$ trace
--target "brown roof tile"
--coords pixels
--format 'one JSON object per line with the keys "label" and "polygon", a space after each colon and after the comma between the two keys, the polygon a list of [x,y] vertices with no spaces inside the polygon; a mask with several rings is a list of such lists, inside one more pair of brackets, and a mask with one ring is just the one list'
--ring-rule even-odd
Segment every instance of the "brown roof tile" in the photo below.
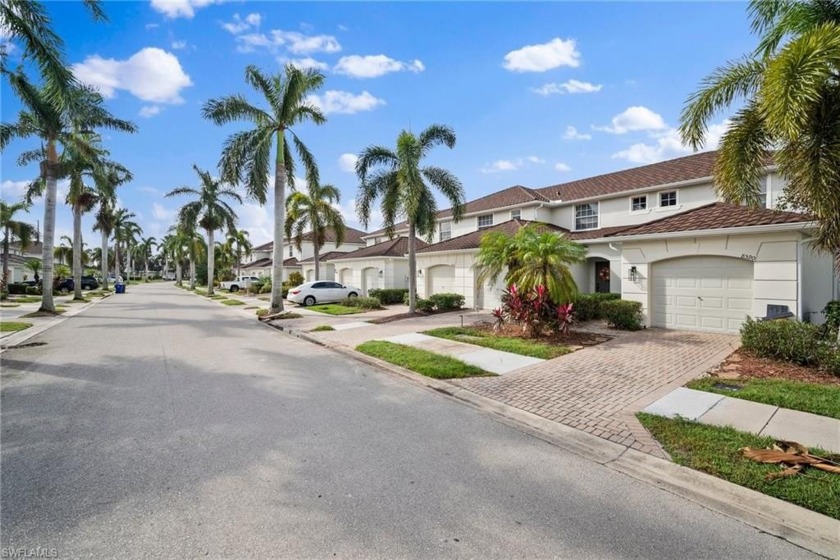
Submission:
{"label": "brown roof tile", "polygon": [[624,229],[611,235],[617,237],[639,235],[673,233],[677,232],[733,228],[780,224],[810,222],[811,218],[803,214],[791,212],[784,212],[760,208],[755,208],[721,202],[717,202],[674,215]]}
{"label": "brown roof tile", "polygon": [[634,226],[623,225],[625,226],[615,226],[596,229],[570,232],[567,235],[568,239],[577,240],[596,239],[613,235]]}
{"label": "brown roof tile", "polygon": [[[398,238],[359,249],[353,252],[345,253],[337,257],[332,258],[331,260],[338,260],[379,257],[404,257],[408,252],[408,237],[398,237]],[[417,238],[416,243],[416,249],[418,250],[428,246],[428,244]]]}
{"label": "brown roof tile", "polygon": [[711,177],[717,152],[711,151],[691,155],[658,163],[633,168],[538,189],[537,192],[551,201],[570,201],[668,184]]}
{"label": "brown roof tile", "polygon": [[270,258],[261,258],[263,259],[258,259],[249,263],[242,264],[242,268],[261,268],[273,266],[272,265],[273,260]]}
{"label": "brown roof tile", "polygon": [[445,251],[453,251],[475,249],[480,246],[481,238],[487,233],[493,231],[503,232],[509,235],[514,235],[518,230],[526,225],[534,224],[549,231],[554,231],[564,233],[569,233],[565,229],[555,225],[546,223],[514,219],[501,223],[497,225],[479,230],[430,245],[421,250],[416,253],[429,253]]}
{"label": "brown roof tile", "polygon": [[[319,255],[319,261],[322,262],[328,261],[337,256],[345,255],[347,252],[335,251],[331,251],[326,253]],[[301,264],[314,262],[314,256],[300,261],[298,262]]]}
{"label": "brown roof tile", "polygon": [[[344,243],[355,244],[366,244],[362,237],[367,235],[365,232],[351,227],[345,227]],[[273,240],[252,249],[252,252],[257,251],[269,251],[273,250]],[[335,232],[331,229],[326,230],[325,238],[326,242],[335,242]],[[311,241],[313,235],[311,231],[302,234],[302,240],[307,241]],[[290,239],[286,238],[284,242],[288,243]]]}

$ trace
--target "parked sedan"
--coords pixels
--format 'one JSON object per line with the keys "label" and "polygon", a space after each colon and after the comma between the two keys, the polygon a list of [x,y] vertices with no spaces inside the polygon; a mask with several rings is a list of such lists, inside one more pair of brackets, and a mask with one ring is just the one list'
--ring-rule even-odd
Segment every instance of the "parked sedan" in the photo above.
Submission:
{"label": "parked sedan", "polygon": [[287,298],[289,301],[306,306],[322,303],[338,302],[348,297],[357,297],[362,291],[355,287],[343,285],[339,283],[330,281],[317,281],[305,283],[289,290]]}
{"label": "parked sedan", "polygon": [[[81,285],[82,289],[95,289],[99,287],[99,281],[93,276],[82,276],[81,281]],[[68,291],[74,291],[75,285],[73,278],[66,278],[56,285],[56,291],[61,292]]]}

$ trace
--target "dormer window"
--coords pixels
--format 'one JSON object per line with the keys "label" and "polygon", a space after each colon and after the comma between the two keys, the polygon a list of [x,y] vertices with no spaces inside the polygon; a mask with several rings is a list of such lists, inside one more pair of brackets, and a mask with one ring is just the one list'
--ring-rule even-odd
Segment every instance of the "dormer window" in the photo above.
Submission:
{"label": "dormer window", "polygon": [[643,211],[647,209],[647,195],[642,195],[644,196],[631,197],[631,211],[636,212]]}
{"label": "dormer window", "polygon": [[294,250],[293,246],[290,246],[289,249],[289,257],[293,257],[294,255]]}
{"label": "dormer window", "polygon": [[444,241],[451,238],[451,230],[452,222],[441,222],[439,226],[439,233],[440,241]]}
{"label": "dormer window", "polygon": [[482,215],[477,217],[477,223],[478,229],[483,229],[488,228],[493,226],[493,214],[488,214],[486,215]]}
{"label": "dormer window", "polygon": [[511,210],[510,215],[512,220],[517,220],[521,219],[521,210],[517,209],[518,210]]}
{"label": "dormer window", "polygon": [[667,191],[659,194],[659,206],[664,208],[665,207],[672,207],[677,206],[677,191]]}
{"label": "dormer window", "polygon": [[597,202],[595,203],[575,205],[575,230],[584,230],[597,229],[599,220],[599,206]]}

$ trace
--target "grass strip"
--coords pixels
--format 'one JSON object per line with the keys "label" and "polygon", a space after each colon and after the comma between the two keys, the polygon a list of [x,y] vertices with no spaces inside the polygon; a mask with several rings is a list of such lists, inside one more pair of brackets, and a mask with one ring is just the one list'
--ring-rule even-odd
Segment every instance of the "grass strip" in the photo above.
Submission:
{"label": "grass strip", "polygon": [[552,359],[566,354],[571,351],[567,346],[555,345],[543,341],[509,337],[498,335],[474,328],[466,327],[443,327],[423,332],[427,335],[470,344],[521,355],[543,359]]}
{"label": "grass strip", "polygon": [[307,309],[331,315],[338,316],[362,313],[366,311],[360,308],[346,306],[338,304],[321,304],[307,307]]}
{"label": "grass strip", "polygon": [[[783,468],[777,465],[763,464],[744,458],[738,450],[744,447],[763,449],[773,445],[773,438],[757,436],[727,427],[710,426],[683,419],[670,419],[638,412],[637,417],[672,457],[676,463],[792,503],[840,520],[840,475],[809,469],[806,473],[770,481],[764,479],[767,474],[780,472]],[[827,456],[823,450],[810,449],[812,455]]]}
{"label": "grass strip", "polygon": [[329,325],[320,325],[310,330],[310,332],[318,332],[331,331],[335,331],[335,328]]}
{"label": "grass strip", "polygon": [[245,302],[242,301],[237,299],[225,299],[219,302],[225,305],[232,306],[245,305]]}
{"label": "grass strip", "polygon": [[32,326],[32,323],[20,322],[2,322],[0,325],[0,332],[16,332],[24,330]]}
{"label": "grass strip", "polygon": [[[709,377],[705,377],[687,383],[689,388],[786,408],[834,418],[840,420],[840,386],[809,383],[780,379],[763,379],[725,380]],[[714,386],[720,384],[740,388],[738,391]]]}
{"label": "grass strip", "polygon": [[356,350],[362,353],[405,368],[425,376],[437,379],[447,379],[495,375],[479,368],[465,363],[458,359],[405,345],[384,341],[368,341],[356,347]]}

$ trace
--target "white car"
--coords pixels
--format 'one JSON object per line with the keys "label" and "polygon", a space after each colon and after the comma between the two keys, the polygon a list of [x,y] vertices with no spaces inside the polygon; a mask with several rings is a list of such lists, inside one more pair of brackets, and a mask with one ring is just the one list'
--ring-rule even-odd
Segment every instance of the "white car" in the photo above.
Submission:
{"label": "white car", "polygon": [[258,276],[241,276],[233,280],[221,282],[220,287],[231,292],[236,292],[250,286],[252,283],[262,281]]}
{"label": "white car", "polygon": [[346,286],[336,282],[330,281],[316,281],[302,284],[289,290],[287,298],[291,302],[307,306],[313,305],[317,303],[323,303],[338,302],[349,297],[355,297],[362,293],[360,289],[350,286]]}

